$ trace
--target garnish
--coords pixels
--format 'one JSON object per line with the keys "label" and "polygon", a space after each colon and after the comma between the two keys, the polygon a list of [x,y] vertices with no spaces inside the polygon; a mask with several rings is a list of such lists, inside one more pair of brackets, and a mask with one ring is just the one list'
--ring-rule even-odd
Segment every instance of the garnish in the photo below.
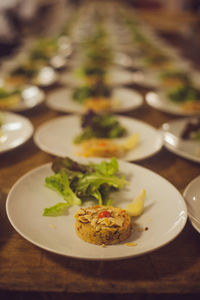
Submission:
{"label": "garnish", "polygon": [[72,96],[74,100],[82,104],[87,100],[90,98],[106,97],[109,98],[111,94],[111,90],[102,80],[98,80],[94,85],[86,85],[79,87],[76,88],[73,93],[73,96]]}

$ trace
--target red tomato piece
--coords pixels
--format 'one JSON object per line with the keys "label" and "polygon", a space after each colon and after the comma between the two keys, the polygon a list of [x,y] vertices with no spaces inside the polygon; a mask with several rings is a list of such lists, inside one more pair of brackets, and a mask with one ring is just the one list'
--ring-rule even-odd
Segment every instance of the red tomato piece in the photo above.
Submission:
{"label": "red tomato piece", "polygon": [[109,211],[105,210],[101,212],[100,212],[98,216],[98,218],[110,217],[111,215],[111,213]]}

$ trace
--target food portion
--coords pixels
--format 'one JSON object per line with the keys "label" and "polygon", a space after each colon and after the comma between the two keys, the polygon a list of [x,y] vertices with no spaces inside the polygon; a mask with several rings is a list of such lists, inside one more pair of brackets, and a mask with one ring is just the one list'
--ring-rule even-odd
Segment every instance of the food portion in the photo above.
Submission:
{"label": "food portion", "polygon": [[0,89],[0,108],[3,109],[10,108],[14,106],[20,102],[21,98],[21,93],[19,89],[9,89],[2,87]]}
{"label": "food portion", "polygon": [[100,245],[108,245],[120,243],[120,242],[126,240],[130,236],[131,232],[131,219],[125,210],[118,207],[117,208],[110,206],[102,206],[96,205],[98,206],[94,206],[86,208],[82,208],[76,212],[75,217],[76,220],[75,227],[77,235],[83,240],[89,243]]}
{"label": "food portion", "polygon": [[105,81],[106,77],[106,69],[100,66],[95,65],[91,65],[90,64],[83,66],[79,71],[79,75],[82,77],[86,84],[90,84],[90,85],[98,83],[98,81]]}
{"label": "food portion", "polygon": [[58,40],[56,38],[46,37],[42,37],[44,38],[37,39],[30,52],[30,58],[33,62],[34,61],[48,62],[49,59],[58,52],[59,48]]}
{"label": "food portion", "polygon": [[5,114],[4,113],[0,111],[0,141],[1,143],[1,138],[3,134],[3,129],[2,129],[5,122]]}
{"label": "food portion", "polygon": [[122,126],[115,116],[107,113],[108,114],[98,114],[93,111],[94,110],[89,110],[86,114],[82,116],[81,121],[81,126],[83,130],[81,134],[76,137],[74,141],[75,144],[79,144],[86,140],[89,140],[93,138],[107,138],[111,139],[125,136],[126,134],[126,128]]}
{"label": "food portion", "polygon": [[109,139],[101,139],[93,138],[87,141],[82,142],[80,145],[80,151],[76,153],[78,156],[89,157],[112,157],[114,156],[119,158],[124,156],[127,152],[135,148],[139,143],[139,136],[136,132],[135,134],[129,137],[122,141],[116,141]]}
{"label": "food portion", "polygon": [[90,36],[89,35],[81,46],[81,54],[82,60],[79,67],[77,67],[73,70],[73,74],[78,78],[81,79],[82,85],[75,88],[72,98],[87,109],[91,109],[97,112],[103,112],[110,111],[112,107],[117,105],[117,101],[114,101],[111,96],[112,92],[111,86],[109,86],[108,69],[111,65],[113,59],[113,55],[109,39],[107,33],[102,23],[97,21],[97,23],[92,32]]}
{"label": "food portion", "polygon": [[[82,133],[75,137],[74,142],[78,147],[78,149],[75,154],[79,156],[88,157],[121,157],[129,151],[133,149],[138,145],[139,141],[139,135],[136,133],[130,136],[125,136],[127,135],[127,131],[125,127],[121,125],[116,116],[109,114],[98,114],[90,110],[87,114],[83,115],[81,121],[81,125],[83,129]],[[121,141],[120,138],[124,138]]]}
{"label": "food portion", "polygon": [[103,80],[99,79],[94,83],[85,85],[75,88],[73,92],[72,99],[80,104],[84,105],[87,109],[91,109],[98,112],[99,111],[107,111],[111,109],[112,105],[112,100],[110,99],[111,95],[111,87],[106,84]]}
{"label": "food portion", "polygon": [[160,74],[160,78],[162,82],[162,84],[166,87],[172,88],[173,87],[178,87],[187,84],[191,83],[189,77],[186,72],[175,70],[167,70],[169,71],[164,71]]}
{"label": "food portion", "polygon": [[189,112],[193,113],[198,112],[200,111],[200,92],[197,88],[192,85],[188,84],[177,87],[171,90],[168,94],[169,99],[175,103],[179,104],[183,110]]}
{"label": "food portion", "polygon": [[200,141],[200,118],[195,118],[197,119],[190,120],[187,122],[181,134],[181,138],[185,140],[189,140]]}
{"label": "food portion", "polygon": [[67,157],[63,158],[57,157],[52,164],[53,175],[46,177],[45,181],[45,185],[49,188],[55,191],[62,197],[63,201],[56,204],[48,208],[44,208],[43,216],[56,216],[65,214],[67,208],[73,205],[82,205],[86,201],[92,200],[100,205],[108,205],[112,203],[112,199],[110,197],[111,192],[117,191],[122,188],[128,183],[123,174],[120,174],[117,158],[113,158],[109,161],[102,161],[99,163],[91,163],[85,164],[79,163]]}
{"label": "food portion", "polygon": [[7,78],[7,82],[10,84],[17,84],[21,85],[32,81],[35,76],[36,76],[41,65],[39,65],[30,60],[26,60],[17,67],[12,70],[10,74],[10,77]]}
{"label": "food portion", "polygon": [[170,68],[170,67],[172,63],[169,57],[161,52],[157,49],[153,48],[152,51],[150,51],[144,59],[145,64],[149,67],[155,69],[159,70],[161,68]]}

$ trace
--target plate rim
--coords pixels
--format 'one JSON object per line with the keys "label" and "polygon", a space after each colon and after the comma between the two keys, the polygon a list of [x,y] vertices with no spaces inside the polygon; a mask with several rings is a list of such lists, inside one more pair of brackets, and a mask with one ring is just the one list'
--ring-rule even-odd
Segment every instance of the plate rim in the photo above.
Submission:
{"label": "plate rim", "polygon": [[[20,106],[20,103],[21,102],[24,101],[21,94],[20,98],[20,102],[17,105],[16,105],[12,107],[6,108],[6,111],[9,111],[14,113],[18,113],[25,112],[31,110],[35,108],[43,103],[44,103],[45,99],[46,96],[44,91],[39,87],[37,86],[38,89],[41,95],[41,100],[37,103],[34,105],[30,107],[25,105]],[[34,86],[32,85],[28,87]]]}
{"label": "plate rim", "polygon": [[[148,105],[153,108],[162,112],[173,115],[178,116],[192,117],[199,116],[200,114],[200,112],[196,113],[192,113],[185,111],[174,111],[173,109],[169,109],[165,106],[162,105],[162,101],[161,98],[163,97],[161,92],[157,91],[159,92],[156,93],[158,97],[161,104],[161,105],[157,105],[151,102],[153,101],[149,100],[148,94],[150,93],[154,93],[155,95],[155,92],[149,91],[145,97],[145,100]],[[167,99],[168,100],[170,104],[170,100]]]}
{"label": "plate rim", "polygon": [[179,137],[178,137],[172,133],[171,133],[168,131],[166,131],[163,129],[164,125],[169,124],[177,123],[180,121],[188,121],[191,119],[195,118],[195,116],[190,116],[192,117],[185,117],[178,119],[168,120],[170,121],[165,122],[161,125],[160,129],[163,135],[163,145],[171,152],[179,156],[194,162],[200,163],[200,157],[193,155],[190,154],[182,150],[178,149],[177,149],[170,144],[166,141],[166,135],[171,134],[176,138],[180,140],[183,140]]}
{"label": "plate rim", "polygon": [[[186,207],[187,205],[187,195],[188,191],[192,188],[193,184],[195,184],[196,181],[200,181],[200,175],[198,175],[189,182],[184,190],[183,194],[184,200],[185,198]],[[197,226],[192,218],[193,217],[189,212],[188,207],[187,210],[188,217],[190,221],[190,222],[195,230],[199,233],[200,233],[200,223],[198,228],[198,226]]]}
{"label": "plate rim", "polygon": [[[56,106],[57,107],[55,107],[51,105],[51,101],[48,99],[51,99],[53,94],[55,94],[60,91],[63,90],[71,92],[73,89],[72,87],[68,87],[64,86],[65,87],[62,87],[57,90],[50,92],[46,100],[46,104],[48,108],[55,111],[64,113],[81,114],[81,115],[85,113],[87,110],[87,108],[86,108],[80,104],[80,109],[63,109]],[[117,90],[118,89],[122,89],[130,91],[137,95],[138,99],[140,98],[139,103],[135,105],[131,108],[127,107],[129,108],[124,107],[117,109],[119,108],[114,108],[107,112],[114,113],[121,113],[129,111],[130,109],[134,111],[135,110],[139,108],[144,104],[144,100],[142,95],[136,90],[132,88],[123,86],[121,87],[114,87],[113,89]],[[74,100],[70,99],[68,100],[72,101]]]}
{"label": "plate rim", "polygon": [[10,111],[3,111],[3,113],[7,114],[12,116],[12,115],[19,118],[24,120],[29,127],[29,132],[28,136],[24,139],[23,140],[23,141],[18,144],[18,145],[10,147],[9,149],[1,150],[0,148],[0,155],[13,150],[18,148],[27,142],[33,135],[34,131],[34,127],[31,121],[26,117],[17,113]]}

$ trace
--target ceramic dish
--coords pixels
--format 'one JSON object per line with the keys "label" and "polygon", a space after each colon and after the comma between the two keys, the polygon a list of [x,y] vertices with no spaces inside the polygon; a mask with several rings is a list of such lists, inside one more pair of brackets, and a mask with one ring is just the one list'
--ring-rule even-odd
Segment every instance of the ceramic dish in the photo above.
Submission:
{"label": "ceramic dish", "polygon": [[18,112],[26,111],[38,106],[39,105],[45,100],[45,95],[43,91],[37,87],[35,86],[29,86],[25,88],[24,88],[19,96],[19,101],[12,105],[9,104],[5,109],[9,111]]}
{"label": "ceramic dish", "polygon": [[[122,68],[113,68],[115,67],[111,68],[107,71],[107,83],[113,86],[125,85],[134,83],[134,72],[129,71]],[[64,73],[60,74],[60,80],[61,84],[73,87],[79,85],[83,85],[85,82],[84,77],[79,76],[79,75],[74,72],[62,72]]]}
{"label": "ceramic dish", "polygon": [[154,93],[156,92],[151,92],[147,93],[146,98],[146,102],[152,107],[164,112],[176,115],[184,116],[199,115],[200,115],[200,111],[198,112],[191,112],[183,109],[180,105],[173,102],[167,97],[167,93],[158,91],[160,92]]}
{"label": "ceramic dish", "polygon": [[170,151],[180,156],[193,161],[200,163],[200,141],[187,140],[181,139],[181,135],[187,123],[189,122],[190,118],[183,118],[181,119],[173,120],[162,125],[161,129],[163,133],[165,147]]}
{"label": "ceramic dish", "polygon": [[[64,112],[77,113],[82,114],[86,112],[87,108],[73,100],[72,98],[73,90],[71,89],[65,88],[61,88],[51,92],[48,97],[46,103],[48,107],[52,109],[57,111]],[[133,110],[139,107],[143,104],[143,99],[141,95],[137,92],[133,90],[126,88],[117,88],[113,90],[111,100],[112,101],[111,110],[113,112],[123,112]]]}
{"label": "ceramic dish", "polygon": [[[80,151],[78,146],[72,143],[77,135],[81,134],[82,131],[81,126],[81,120],[80,116],[62,116],[49,121],[41,125],[36,131],[34,136],[34,140],[37,146],[42,150],[53,155],[64,157],[67,156],[77,158],[76,152]],[[138,133],[139,135],[139,144],[133,149],[127,152],[121,159],[128,161],[134,161],[146,158],[156,153],[161,149],[163,142],[161,133],[157,130],[151,126],[143,122],[133,119],[126,117],[116,116],[116,118],[120,123],[123,126],[127,129],[127,137],[115,139],[121,143],[126,140],[128,136]]]}
{"label": "ceramic dish", "polygon": [[23,144],[32,136],[33,132],[33,127],[30,121],[26,118],[22,116],[9,112],[4,112],[4,118],[5,120],[1,128],[0,139],[0,154],[6,152],[15,148]]}
{"label": "ceramic dish", "polygon": [[194,228],[200,233],[200,176],[197,177],[189,183],[184,192],[183,195],[186,202],[188,213],[189,218]]}
{"label": "ceramic dish", "polygon": [[[74,225],[75,221],[74,214],[80,208],[76,206],[69,208],[67,215],[56,217],[46,217],[42,216],[44,208],[61,201],[63,199],[55,192],[45,187],[45,177],[52,174],[51,164],[46,164],[29,172],[17,181],[9,192],[6,204],[6,209],[8,217],[12,225],[18,233],[30,242],[37,246],[49,251],[59,254],[76,258],[91,260],[111,260],[132,257],[148,253],[165,245],[178,236],[183,229],[187,219],[187,209],[183,198],[173,185],[157,174],[149,170],[137,165],[125,162],[119,161],[119,168],[127,177],[130,183],[126,188],[112,195],[114,201],[113,205],[124,207],[145,188],[147,192],[144,214],[137,218],[137,224],[141,230],[133,230],[131,237],[125,242],[134,242],[135,246],[131,247],[123,243],[111,246],[103,247],[87,243],[82,240],[76,235]],[[89,161],[100,162],[94,159]]]}

